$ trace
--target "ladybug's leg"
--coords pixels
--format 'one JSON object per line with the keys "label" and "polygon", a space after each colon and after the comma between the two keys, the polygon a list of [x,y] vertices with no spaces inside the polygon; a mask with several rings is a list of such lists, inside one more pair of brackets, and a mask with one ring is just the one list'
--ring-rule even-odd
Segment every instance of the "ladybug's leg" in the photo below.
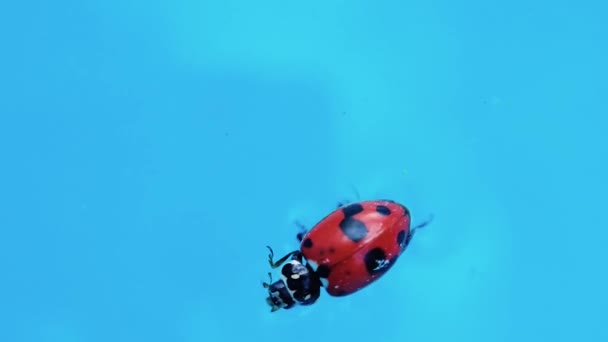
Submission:
{"label": "ladybug's leg", "polygon": [[[344,200],[338,202],[336,207],[339,209],[352,203],[353,203],[353,201],[348,199],[344,199]],[[361,200],[361,195],[359,195],[359,190],[353,185],[351,185],[352,190],[356,200],[359,201]]]}
{"label": "ladybug's leg", "polygon": [[405,246],[409,245],[409,243],[417,230],[425,227],[432,222],[432,221],[434,217],[432,214],[428,219],[422,222],[411,228],[405,240],[404,245]]}
{"label": "ladybug's leg", "polygon": [[[337,203],[337,207],[338,209],[342,207],[350,204],[354,202],[353,201],[346,199],[345,200],[339,201]],[[351,185],[353,192],[357,201],[360,200],[360,195],[357,189],[354,185]]]}
{"label": "ladybug's leg", "polygon": [[418,229],[423,228],[432,222],[432,221],[434,217],[431,213],[431,216],[426,220],[422,222],[411,228],[411,230],[412,232]]}
{"label": "ladybug's leg", "polygon": [[270,251],[270,253],[268,257],[269,263],[272,268],[276,268],[280,266],[287,260],[291,257],[293,257],[293,259],[301,259],[301,255],[299,251],[297,250],[289,253],[278,260],[277,261],[273,261],[274,253],[271,247],[267,246],[267,247]]}
{"label": "ladybug's leg", "polygon": [[273,283],[272,279],[272,275],[271,272],[268,272],[269,280],[268,284],[267,282],[262,282],[264,288],[269,288],[272,283]]}
{"label": "ladybug's leg", "polygon": [[300,231],[298,232],[296,238],[297,236],[298,241],[301,242],[308,231],[305,225],[304,225],[298,221],[295,222],[295,223],[297,227],[298,227]]}
{"label": "ladybug's leg", "polygon": [[338,201],[337,204],[337,209],[338,209],[351,203],[351,201],[347,200],[341,200],[343,201]]}

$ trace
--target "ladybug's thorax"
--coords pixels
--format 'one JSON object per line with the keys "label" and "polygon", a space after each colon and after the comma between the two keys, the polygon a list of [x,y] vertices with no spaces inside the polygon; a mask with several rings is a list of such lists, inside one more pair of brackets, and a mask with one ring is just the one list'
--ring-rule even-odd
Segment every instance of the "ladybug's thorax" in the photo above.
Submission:
{"label": "ladybug's thorax", "polygon": [[272,311],[282,309],[289,309],[297,304],[302,305],[310,305],[316,302],[320,295],[321,284],[317,275],[312,269],[310,265],[305,265],[298,260],[292,260],[282,266],[281,273],[281,279],[271,284],[268,288],[269,297],[265,301],[272,307]]}

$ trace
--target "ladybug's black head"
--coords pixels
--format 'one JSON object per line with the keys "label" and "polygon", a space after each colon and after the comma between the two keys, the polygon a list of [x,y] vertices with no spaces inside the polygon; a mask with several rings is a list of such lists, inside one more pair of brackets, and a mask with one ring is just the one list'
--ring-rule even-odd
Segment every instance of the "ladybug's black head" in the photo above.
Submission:
{"label": "ladybug's black head", "polygon": [[307,265],[303,265],[299,260],[291,260],[282,267],[281,274],[281,279],[273,283],[267,285],[269,295],[266,299],[267,304],[271,307],[272,312],[282,309],[289,309],[297,304],[304,305],[310,305],[316,302],[320,295],[321,282],[315,272]]}

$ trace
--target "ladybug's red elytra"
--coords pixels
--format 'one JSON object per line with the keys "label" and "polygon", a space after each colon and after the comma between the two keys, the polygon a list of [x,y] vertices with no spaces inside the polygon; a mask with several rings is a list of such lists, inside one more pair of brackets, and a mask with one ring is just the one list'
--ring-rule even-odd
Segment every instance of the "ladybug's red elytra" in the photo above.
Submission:
{"label": "ladybug's red elytra", "polygon": [[430,223],[430,219],[414,227],[410,227],[410,212],[405,206],[391,200],[369,200],[344,205],[339,204],[338,208],[324,218],[308,231],[303,231],[297,235],[300,245],[299,249],[291,252],[276,261],[273,260],[274,254],[270,246],[269,263],[273,269],[282,266],[280,280],[272,283],[272,276],[269,283],[264,283],[264,287],[268,289],[267,303],[273,312],[281,309],[289,309],[297,305],[310,305],[315,303],[320,296],[322,286],[330,296],[344,296],[357,292],[381,277],[391,268],[407,247],[416,231]]}

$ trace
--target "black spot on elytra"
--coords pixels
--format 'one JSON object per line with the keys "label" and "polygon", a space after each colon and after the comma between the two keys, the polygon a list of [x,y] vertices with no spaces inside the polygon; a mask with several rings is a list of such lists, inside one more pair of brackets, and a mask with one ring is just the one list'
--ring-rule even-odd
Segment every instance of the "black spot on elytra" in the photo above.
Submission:
{"label": "black spot on elytra", "polygon": [[330,247],[329,249],[329,253],[332,254],[336,253],[335,252],[335,248],[334,247]]}
{"label": "black spot on elytra", "polygon": [[352,274],[350,270],[346,270],[345,273],[346,276],[351,276]]}
{"label": "black spot on elytra", "polygon": [[405,230],[400,230],[397,236],[397,243],[401,248],[405,247],[405,245],[404,243],[406,238],[406,234]]}
{"label": "black spot on elytra", "polygon": [[338,290],[335,295],[335,296],[339,297],[348,295],[348,293],[346,291],[342,290]]}
{"label": "black spot on elytra", "polygon": [[328,278],[329,275],[331,271],[329,267],[325,265],[319,265],[316,272],[319,277],[322,278]]}
{"label": "black spot on elytra", "polygon": [[404,246],[404,248],[408,246],[413,236],[413,231],[410,231],[407,235],[405,239]]}
{"label": "black spot on elytra", "polygon": [[313,247],[313,243],[311,239],[310,238],[306,238],[303,242],[303,247],[308,248],[309,248]]}
{"label": "black spot on elytra", "polygon": [[319,254],[321,257],[325,256],[325,250],[324,249],[320,249]]}
{"label": "black spot on elytra", "polygon": [[389,267],[390,263],[387,263],[387,259],[386,254],[383,249],[379,248],[374,248],[365,254],[364,260],[367,272],[371,275],[373,275],[384,272]]}
{"label": "black spot on elytra", "polygon": [[343,233],[351,240],[356,243],[360,241],[365,238],[368,233],[368,229],[363,222],[358,220],[351,217],[347,217],[341,221],[339,225]]}
{"label": "black spot on elytra", "polygon": [[376,206],[376,212],[377,212],[382,215],[387,216],[391,214],[391,210],[387,207],[383,205],[380,205]]}
{"label": "black spot on elytra", "polygon": [[364,238],[367,235],[368,231],[364,223],[352,217],[364,210],[363,206],[358,203],[354,203],[344,207],[342,210],[344,215],[344,219],[340,223],[339,225],[343,233],[350,239],[354,242],[358,242]]}
{"label": "black spot on elytra", "polygon": [[341,210],[343,211],[345,218],[347,218],[353,216],[363,211],[364,209],[362,205],[358,203],[356,203],[348,205]]}

